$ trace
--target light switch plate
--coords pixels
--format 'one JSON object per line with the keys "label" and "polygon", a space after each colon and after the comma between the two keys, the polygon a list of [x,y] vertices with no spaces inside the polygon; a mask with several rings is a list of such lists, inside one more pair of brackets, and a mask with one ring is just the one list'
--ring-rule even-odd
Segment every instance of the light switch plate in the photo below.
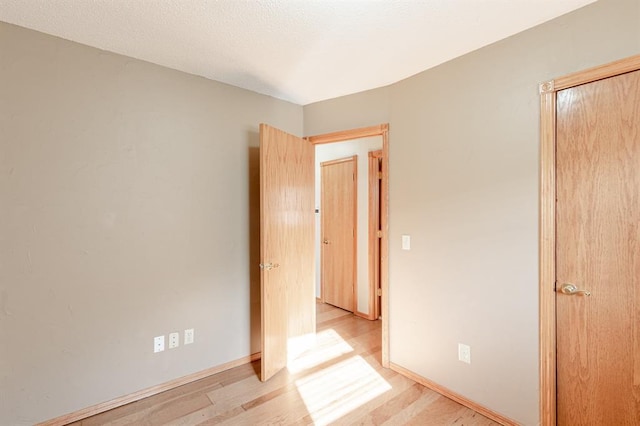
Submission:
{"label": "light switch plate", "polygon": [[458,348],[458,354],[459,360],[468,364],[471,364],[471,350],[470,346],[465,344],[459,343]]}
{"label": "light switch plate", "polygon": [[194,329],[188,329],[184,331],[184,345],[191,344],[194,342]]}
{"label": "light switch plate", "polygon": [[411,243],[411,239],[410,235],[402,235],[402,249],[405,250],[410,250]]}

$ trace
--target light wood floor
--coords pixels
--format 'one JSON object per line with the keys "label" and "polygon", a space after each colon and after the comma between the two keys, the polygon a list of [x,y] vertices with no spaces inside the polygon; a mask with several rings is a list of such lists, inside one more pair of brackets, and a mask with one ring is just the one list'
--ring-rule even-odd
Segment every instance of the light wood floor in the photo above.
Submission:
{"label": "light wood floor", "polygon": [[390,370],[382,368],[380,364],[381,329],[379,321],[371,322],[329,305],[317,304],[317,344],[315,348],[299,357],[288,370],[282,371],[265,383],[260,382],[257,375],[259,362],[235,368],[72,424],[77,426],[102,425],[195,425],[199,424],[262,425],[356,424],[367,425],[497,425],[497,423]]}

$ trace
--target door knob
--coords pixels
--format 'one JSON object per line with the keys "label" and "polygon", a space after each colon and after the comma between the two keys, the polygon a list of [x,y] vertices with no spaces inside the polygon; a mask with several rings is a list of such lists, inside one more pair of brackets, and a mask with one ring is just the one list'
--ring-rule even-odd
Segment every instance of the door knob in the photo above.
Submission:
{"label": "door knob", "polygon": [[280,265],[276,263],[275,264],[271,263],[267,263],[265,264],[260,264],[260,269],[267,270],[267,271],[276,268],[278,268]]}
{"label": "door knob", "polygon": [[582,294],[586,296],[590,296],[591,295],[590,291],[584,290],[579,290],[574,284],[568,283],[566,283],[562,285],[560,291],[564,294],[569,295],[573,295]]}
{"label": "door knob", "polygon": [[329,241],[326,239],[324,239],[323,242],[323,244],[329,244]]}

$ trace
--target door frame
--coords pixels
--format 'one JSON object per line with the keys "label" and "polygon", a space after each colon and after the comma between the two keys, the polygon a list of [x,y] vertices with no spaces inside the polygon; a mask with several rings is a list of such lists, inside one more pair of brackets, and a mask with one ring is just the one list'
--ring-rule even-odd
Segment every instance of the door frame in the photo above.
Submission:
{"label": "door frame", "polygon": [[388,290],[389,286],[388,273],[388,257],[389,253],[388,238],[388,208],[389,186],[389,125],[386,123],[373,126],[305,137],[308,140],[314,145],[338,142],[368,137],[381,136],[383,141],[382,153],[383,151],[382,164],[383,172],[382,177],[381,222],[381,227],[382,235],[381,240],[380,263],[381,272],[380,277],[382,293],[381,298],[381,308],[383,313],[382,320],[382,341],[381,345],[382,361],[382,367],[389,368],[389,329]]}
{"label": "door frame", "polygon": [[369,288],[374,297],[370,297],[369,310],[369,319],[375,320],[380,318],[380,302],[378,292],[380,285],[380,232],[381,207],[380,209],[382,171],[380,166],[383,156],[382,150],[368,152],[368,186],[369,198],[368,203],[369,209],[368,213],[369,229],[369,245],[368,249],[369,253]]}
{"label": "door frame", "polygon": [[544,426],[556,425],[557,392],[556,375],[556,312],[555,307],[556,253],[556,116],[557,91],[626,73],[640,70],[640,54],[631,57],[548,81],[540,84],[540,161],[539,184],[539,285],[540,393],[540,424]]}
{"label": "door frame", "polygon": [[[358,155],[354,155],[348,157],[320,162],[320,168],[327,166],[349,162],[353,163],[354,176],[352,181],[353,191],[353,231],[352,239],[353,251],[351,260],[353,269],[352,276],[352,283],[353,287],[352,292],[352,303],[351,310],[355,315],[357,311],[357,261],[358,249],[357,245],[358,207],[357,175],[358,171],[357,166]],[[325,281],[323,276],[324,270],[324,257],[321,250],[320,274],[321,278],[321,301],[325,304]],[[324,189],[323,182],[321,179],[321,212],[325,210]],[[321,239],[324,239],[324,222],[325,218],[323,214],[320,221]]]}

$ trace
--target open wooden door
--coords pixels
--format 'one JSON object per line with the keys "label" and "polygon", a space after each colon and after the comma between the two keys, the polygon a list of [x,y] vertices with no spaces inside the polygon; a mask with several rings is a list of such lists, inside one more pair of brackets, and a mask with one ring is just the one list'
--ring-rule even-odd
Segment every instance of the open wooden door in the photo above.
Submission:
{"label": "open wooden door", "polygon": [[314,146],[309,142],[262,123],[260,129],[260,188],[261,210],[260,214],[261,280],[261,331],[262,339],[261,380],[266,381],[287,365],[287,361],[303,350],[315,336],[314,233]]}

